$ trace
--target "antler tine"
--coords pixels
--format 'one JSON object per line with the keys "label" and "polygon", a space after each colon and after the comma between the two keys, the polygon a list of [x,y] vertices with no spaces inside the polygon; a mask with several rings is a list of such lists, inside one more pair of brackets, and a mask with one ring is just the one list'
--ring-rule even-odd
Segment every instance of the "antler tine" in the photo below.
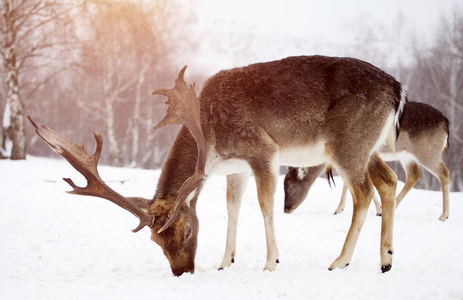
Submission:
{"label": "antler tine", "polygon": [[114,203],[132,213],[140,219],[140,224],[132,231],[137,232],[145,226],[153,227],[154,223],[154,215],[146,213],[133,201],[119,194],[106,185],[100,177],[98,173],[97,166],[103,144],[101,135],[94,133],[97,146],[94,155],[88,155],[85,151],[83,146],[79,146],[44,125],[40,127],[34,122],[30,116],[27,117],[33,126],[37,135],[43,139],[51,148],[55,152],[62,156],[78,171],[87,179],[87,187],[79,187],[69,178],[62,179],[69,184],[73,189],[67,193],[82,195],[101,197]]}
{"label": "antler tine", "polygon": [[[196,109],[190,106],[195,106],[195,101],[185,101],[183,97],[186,95],[195,98],[196,96],[192,88],[188,89],[188,88],[184,80],[184,74],[187,67],[188,66],[184,66],[180,72],[176,80],[174,89],[156,89],[152,94],[156,94],[163,95],[168,97],[168,101],[166,102],[169,106],[166,114],[162,121],[152,129],[153,131],[161,127],[172,124],[180,124],[184,123],[184,119],[187,114],[186,112],[191,111]],[[188,95],[192,91],[194,95]]]}
{"label": "antler tine", "polygon": [[152,94],[159,94],[167,96],[170,99],[166,102],[169,106],[166,115],[163,119],[153,130],[169,124],[184,124],[190,131],[198,146],[198,159],[196,165],[195,173],[188,179],[184,183],[179,190],[175,204],[172,209],[170,218],[158,232],[160,233],[169,227],[176,219],[186,198],[197,188],[206,177],[205,173],[206,153],[206,145],[201,126],[200,113],[200,103],[194,91],[194,84],[188,88],[183,78],[187,66],[184,66],[180,72],[175,82],[175,87],[169,90],[163,89],[157,89]]}

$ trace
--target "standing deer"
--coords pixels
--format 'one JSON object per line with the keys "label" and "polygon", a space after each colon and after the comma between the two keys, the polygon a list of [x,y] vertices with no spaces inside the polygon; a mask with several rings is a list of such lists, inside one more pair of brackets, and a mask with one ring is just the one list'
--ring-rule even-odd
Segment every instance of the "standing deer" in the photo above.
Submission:
{"label": "standing deer", "polygon": [[[438,110],[426,104],[415,102],[408,102],[405,106],[401,126],[401,131],[395,146],[396,154],[392,153],[388,147],[380,147],[379,156],[385,161],[399,161],[406,173],[406,180],[403,188],[396,199],[396,208],[405,196],[420,178],[419,166],[422,166],[433,174],[440,181],[443,197],[443,211],[438,220],[445,222],[449,215],[449,188],[450,174],[442,159],[442,153],[448,151],[449,124],[448,119]],[[311,186],[320,173],[326,168],[323,164],[315,167],[296,168],[290,167],[284,181],[285,199],[284,211],[291,214],[305,199]],[[340,202],[335,214],[342,212],[345,206],[345,201],[347,189],[344,185]],[[376,206],[377,214],[381,215],[381,206],[375,196],[373,199]]]}
{"label": "standing deer", "polygon": [[236,236],[238,216],[242,197],[251,171],[256,182],[258,199],[264,220],[267,249],[267,256],[264,269],[273,271],[279,263],[273,216],[274,197],[280,165],[307,166],[325,163],[335,166],[354,196],[354,215],[341,253],[328,269],[343,268],[350,263],[375,186],[381,196],[383,211],[380,254],[382,272],[390,271],[392,264],[393,247],[392,243],[395,194],[397,177],[375,152],[386,140],[393,146],[399,127],[399,121],[406,98],[403,86],[389,75],[367,63],[353,58],[335,58],[319,56],[301,56],[222,71],[208,79],[197,98],[193,86],[188,87],[183,79],[185,68],[180,72],[173,89],[159,89],[153,93],[168,96],[169,107],[166,116],[156,128],[173,123],[183,123],[163,166],[154,199],[126,198],[115,193],[99,178],[96,167],[102,142],[100,136],[96,135],[98,147],[94,156],[87,155],[83,149],[44,126],[35,125],[37,133],[56,151],[64,157],[88,179],[87,188],[76,187],[69,178],[65,180],[74,188],[73,193],[102,197],[114,202],[140,218],[140,224],[135,231],[149,225],[152,239],[163,248],[175,276],[194,271],[194,258],[197,245],[198,221],[195,206],[202,186],[210,174],[227,174],[227,196],[228,222],[226,249],[220,268],[228,267],[233,263],[236,252]]}

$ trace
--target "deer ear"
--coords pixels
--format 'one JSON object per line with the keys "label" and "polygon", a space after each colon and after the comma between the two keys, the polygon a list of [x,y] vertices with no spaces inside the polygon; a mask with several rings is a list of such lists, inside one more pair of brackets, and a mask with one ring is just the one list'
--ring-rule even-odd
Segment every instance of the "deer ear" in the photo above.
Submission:
{"label": "deer ear", "polygon": [[187,240],[192,236],[194,232],[194,228],[189,224],[188,223],[185,227],[185,240]]}

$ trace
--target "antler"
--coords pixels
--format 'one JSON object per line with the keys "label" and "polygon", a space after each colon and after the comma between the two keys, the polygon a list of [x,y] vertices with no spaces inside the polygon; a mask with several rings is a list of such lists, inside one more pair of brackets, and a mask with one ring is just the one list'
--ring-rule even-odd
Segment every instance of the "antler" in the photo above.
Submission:
{"label": "antler", "polygon": [[195,93],[193,84],[188,88],[183,78],[187,66],[184,66],[180,72],[175,82],[175,87],[172,89],[156,89],[153,93],[167,96],[169,100],[165,103],[169,105],[165,118],[152,130],[155,130],[163,126],[171,124],[184,124],[190,131],[198,146],[198,159],[196,165],[195,173],[183,183],[178,192],[177,198],[173,208],[169,219],[158,232],[160,233],[166,229],[175,221],[179,214],[182,206],[186,199],[206,178],[205,172],[206,156],[206,145],[205,140],[201,126],[200,115],[200,103]]}
{"label": "antler", "polygon": [[35,131],[51,148],[55,152],[62,156],[78,171],[87,179],[87,186],[83,188],[76,186],[70,178],[63,178],[74,190],[67,193],[100,197],[108,200],[129,211],[140,219],[139,226],[132,231],[137,232],[145,226],[153,227],[154,223],[154,215],[146,213],[130,198],[126,198],[113,190],[103,182],[98,173],[97,166],[102,148],[102,139],[101,135],[94,133],[94,135],[97,145],[95,153],[92,156],[87,154],[83,146],[79,146],[44,125],[40,127],[36,125],[30,116],[26,116],[35,128]]}

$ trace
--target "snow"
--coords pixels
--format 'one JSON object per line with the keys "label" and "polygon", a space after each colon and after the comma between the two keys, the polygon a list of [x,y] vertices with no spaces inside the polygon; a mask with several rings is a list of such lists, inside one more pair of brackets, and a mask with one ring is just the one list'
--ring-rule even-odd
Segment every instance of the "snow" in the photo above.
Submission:
{"label": "snow", "polygon": [[[309,198],[291,215],[283,214],[283,177],[281,177],[275,200],[275,223],[281,262],[275,272],[262,271],[266,254],[263,222],[256,196],[255,185],[251,179],[243,201],[238,232],[237,256],[234,265],[223,271],[216,271],[224,252],[226,227],[225,179],[221,176],[210,178],[200,197],[197,210],[200,222],[199,240],[195,273],[174,277],[161,249],[150,239],[150,231],[146,228],[136,234],[130,232],[139,223],[132,215],[106,200],[67,194],[63,191],[71,189],[60,178],[69,176],[79,185],[85,181],[62,159],[57,160],[30,157],[25,161],[0,160],[1,199],[0,204],[0,299],[141,299],[147,297],[161,299],[258,299],[386,299],[463,299],[463,244],[461,240],[463,229],[463,193],[450,193],[450,218],[444,223],[437,220],[442,211],[441,193],[414,189],[406,197],[396,213],[394,239],[395,254],[392,271],[384,274],[380,271],[379,250],[380,218],[375,216],[375,208],[371,206],[350,266],[343,270],[327,271],[328,267],[340,252],[350,223],[352,211],[350,204],[341,215],[333,215],[341,194],[342,180],[335,178],[337,187],[331,190],[324,179],[318,179],[309,194]],[[100,174],[112,187],[124,195],[152,197],[160,171],[101,167]]]}

